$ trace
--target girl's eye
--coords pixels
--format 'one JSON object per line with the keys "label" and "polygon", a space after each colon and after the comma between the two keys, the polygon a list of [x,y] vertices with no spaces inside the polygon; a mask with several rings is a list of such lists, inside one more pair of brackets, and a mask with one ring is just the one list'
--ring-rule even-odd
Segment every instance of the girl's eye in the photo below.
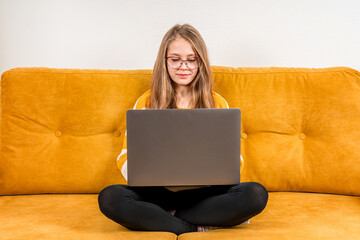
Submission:
{"label": "girl's eye", "polygon": [[181,59],[177,58],[171,58],[171,61],[173,62],[177,62]]}
{"label": "girl's eye", "polygon": [[187,60],[188,62],[193,63],[197,60],[195,58],[191,58]]}

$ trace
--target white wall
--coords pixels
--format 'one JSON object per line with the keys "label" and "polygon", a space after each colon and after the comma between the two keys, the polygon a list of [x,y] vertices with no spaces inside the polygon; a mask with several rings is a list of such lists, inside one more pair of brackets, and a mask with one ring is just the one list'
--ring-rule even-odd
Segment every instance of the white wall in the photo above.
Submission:
{"label": "white wall", "polygon": [[167,30],[177,23],[190,23],[202,33],[209,50],[211,65],[263,67],[275,66],[284,67],[322,67],[347,66],[360,70],[360,1],[355,0],[180,0],[0,0],[0,73],[13,67],[41,67],[113,69],[152,69],[161,39]]}

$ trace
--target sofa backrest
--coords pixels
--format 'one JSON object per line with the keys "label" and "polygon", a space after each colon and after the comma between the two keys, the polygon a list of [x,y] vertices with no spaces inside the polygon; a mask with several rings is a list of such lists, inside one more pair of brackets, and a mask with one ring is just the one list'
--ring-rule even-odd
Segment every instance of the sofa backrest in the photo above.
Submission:
{"label": "sofa backrest", "polygon": [[[47,193],[97,193],[106,186],[125,182],[116,166],[116,158],[121,151],[125,128],[125,112],[132,107],[139,96],[150,88],[152,70],[95,70],[32,68],[16,68],[3,73],[1,80],[1,130],[0,195]],[[242,173],[242,181],[256,181],[261,183],[270,191],[300,191],[360,195],[360,123],[360,73],[353,69],[343,67],[318,69],[286,68],[246,68],[212,67],[215,80],[215,90],[227,100],[231,108],[240,108],[242,112],[242,152],[245,162],[245,167]]]}

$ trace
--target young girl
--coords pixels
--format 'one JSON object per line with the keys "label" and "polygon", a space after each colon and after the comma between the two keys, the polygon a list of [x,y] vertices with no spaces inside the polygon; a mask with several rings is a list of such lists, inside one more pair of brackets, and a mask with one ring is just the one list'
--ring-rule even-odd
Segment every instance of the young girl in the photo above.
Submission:
{"label": "young girl", "polygon": [[[229,227],[248,222],[250,218],[262,212],[267,203],[268,195],[266,190],[261,184],[253,182],[247,182],[236,185],[212,186],[199,188],[159,187],[132,187],[125,185],[111,185],[101,191],[98,198],[100,209],[104,215],[116,222],[130,229],[148,231],[166,231],[178,234],[189,232],[210,230],[216,228]],[[140,109],[149,108],[153,109],[186,108],[229,108],[225,99],[213,91],[213,81],[206,46],[199,32],[189,24],[176,25],[167,32],[162,41],[153,71],[152,88],[139,97],[135,104],[134,109]],[[117,164],[123,175],[127,179],[127,145],[125,133],[124,145]]]}

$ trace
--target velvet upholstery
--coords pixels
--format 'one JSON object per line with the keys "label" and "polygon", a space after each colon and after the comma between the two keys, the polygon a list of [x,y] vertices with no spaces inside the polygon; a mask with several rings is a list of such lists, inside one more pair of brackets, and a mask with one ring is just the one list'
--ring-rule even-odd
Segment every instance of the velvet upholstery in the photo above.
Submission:
{"label": "velvet upholstery", "polygon": [[220,239],[233,240],[237,239],[256,240],[305,240],[303,239],[320,240],[359,239],[360,233],[360,198],[358,197],[336,195],[328,194],[306,193],[272,192],[269,196],[269,200],[267,208],[259,215],[254,217],[248,225],[239,226],[227,229],[219,229],[211,232],[195,233],[189,233],[180,235],[179,240],[216,240]]}
{"label": "velvet upholstery", "polygon": [[[360,233],[360,197],[328,194],[281,192],[271,192],[269,196],[268,206],[261,214],[251,219],[250,224],[229,228],[200,233],[190,233],[179,235],[180,240],[228,240],[243,239],[256,240],[260,239],[267,240],[290,239],[294,240],[313,239],[337,240],[342,239],[359,239]],[[0,196],[0,239],[4,240],[31,239],[37,239],[51,240],[56,239],[67,240],[71,239],[102,240],[122,239],[127,240],[136,240],[145,239],[149,240],[176,239],[176,234],[161,232],[145,232],[129,230],[104,217],[98,208],[97,201],[97,194],[45,194],[41,195],[17,196]]]}
{"label": "velvet upholstery", "polygon": [[166,232],[151,232],[131,231],[107,218],[100,212],[97,201],[97,194],[44,194],[40,195],[4,196],[0,196],[0,239],[5,240],[15,240],[19,239],[28,240],[50,240],[54,239],[71,240],[85,239],[88,240],[117,240],[121,239],[132,240],[148,239],[171,240],[175,240],[177,236],[175,234]]}
{"label": "velvet upholstery", "polygon": [[[152,70],[93,70],[38,68],[16,68],[3,73],[1,79],[0,196],[0,232],[0,239],[176,239],[175,234],[165,233],[132,232],[105,218],[98,210],[96,198],[101,189],[111,184],[126,183],[116,165],[116,158],[120,154],[125,130],[125,112],[132,107],[139,96],[150,88]],[[250,225],[201,233],[181,234],[180,239],[322,239],[345,239],[340,237],[346,235],[346,239],[354,239],[359,235],[360,181],[360,72],[344,67],[314,69],[308,68],[235,68],[214,66],[215,91],[227,100],[231,108],[240,108],[242,112],[241,152],[246,164],[242,172],[242,181],[256,181],[262,183],[271,193],[266,211],[252,219]]]}

